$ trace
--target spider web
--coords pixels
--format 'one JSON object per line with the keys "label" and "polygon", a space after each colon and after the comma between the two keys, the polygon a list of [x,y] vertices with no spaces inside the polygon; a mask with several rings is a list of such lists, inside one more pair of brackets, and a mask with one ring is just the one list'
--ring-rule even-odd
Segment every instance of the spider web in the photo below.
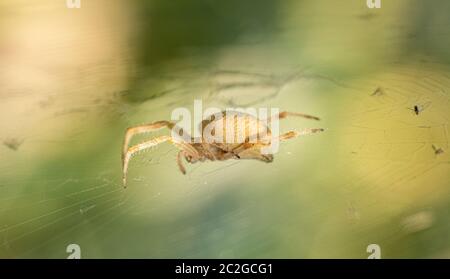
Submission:
{"label": "spider web", "polygon": [[[393,230],[408,235],[402,226],[402,218],[417,212],[432,215],[424,220],[409,221],[408,228],[435,226],[445,231],[447,227],[436,220],[440,206],[430,208],[429,204],[443,204],[448,190],[449,145],[448,138],[450,77],[438,64],[394,65],[391,70],[374,77],[348,81],[346,85],[316,73],[299,74],[280,90],[277,84],[267,96],[255,95],[251,85],[246,84],[249,74],[244,71],[220,70],[227,75],[225,83],[248,87],[248,95],[254,98],[251,102],[262,104],[267,101],[280,104],[298,98],[309,98],[294,93],[299,89],[320,90],[326,88],[335,94],[336,105],[334,109],[316,113],[324,120],[320,123],[291,119],[282,123],[282,127],[297,127],[319,124],[327,129],[326,134],[316,138],[310,137],[303,139],[302,148],[292,141],[285,144],[273,165],[261,166],[254,162],[237,161],[189,165],[187,177],[179,176],[175,161],[176,149],[168,145],[162,146],[134,158],[130,168],[130,188],[122,189],[120,182],[120,160],[116,151],[120,150],[120,140],[104,148],[96,146],[79,158],[71,154],[71,160],[78,160],[83,166],[68,165],[56,168],[55,174],[52,168],[68,159],[63,157],[50,159],[49,167],[21,174],[2,183],[1,216],[1,257],[65,257],[64,244],[81,243],[83,252],[88,244],[88,257],[104,256],[111,257],[142,255],[143,251],[135,251],[130,254],[124,248],[102,253],[111,240],[107,235],[122,235],[124,243],[133,228],[142,228],[135,223],[129,230],[123,224],[143,221],[147,224],[169,225],[165,218],[180,220],[184,210],[189,210],[195,216],[202,206],[207,206],[219,196],[230,195],[231,188],[245,197],[261,197],[262,193],[270,193],[275,200],[286,197],[273,190],[274,178],[286,176],[300,156],[305,157],[307,163],[315,165],[318,158],[336,157],[320,164],[321,174],[311,174],[305,179],[303,170],[291,175],[286,181],[306,181],[300,186],[306,194],[313,194],[311,187],[318,187],[321,191],[333,189],[338,198],[334,197],[330,205],[320,204],[326,212],[337,209],[339,213],[325,218],[340,222],[350,222],[364,232],[365,238],[380,238],[366,231],[384,223],[372,220],[386,216],[400,218]],[[104,117],[112,112],[129,125],[150,111],[167,110],[174,97],[170,95],[159,100],[142,104],[134,114],[123,114],[111,105],[99,106],[96,117],[103,119],[104,130],[109,128],[111,121]],[[66,148],[70,142],[38,135],[28,137],[23,145],[14,150],[5,145],[3,151],[16,156],[34,148]],[[254,213],[255,203],[250,202],[240,210],[235,209],[228,213],[245,230],[238,242],[250,236],[252,230],[240,223]],[[319,233],[328,236],[338,232],[334,240],[343,243],[342,226],[325,226],[329,231]],[[70,138],[87,148],[86,132],[81,127]],[[147,252],[154,256],[175,255],[152,242],[157,248]],[[222,94],[222,102],[227,105],[226,92],[205,88],[205,99],[215,94]],[[262,168],[265,174],[254,180],[246,174],[253,168]],[[195,247],[185,247],[186,251],[175,252],[189,255],[205,255]],[[170,233],[170,238],[186,238],[184,229],[174,226],[182,231]],[[322,255],[325,244],[314,244],[313,255]],[[389,245],[395,238],[390,231],[383,241]],[[16,173],[10,166],[3,164],[2,173]],[[313,217],[323,218],[318,207],[312,210]],[[262,74],[257,78],[275,80],[284,79]],[[110,137],[121,137],[120,131],[109,132]],[[417,115],[412,109],[416,105],[424,108]],[[150,135],[144,135],[134,140],[139,143]],[[236,251],[225,251],[223,255],[235,255]],[[335,145],[326,145],[327,140],[333,141]],[[160,131],[151,136],[157,136],[167,131]],[[215,80],[219,71],[210,76]],[[299,191],[288,186],[287,191]],[[232,85],[221,87],[228,90]],[[68,168],[72,174],[63,172]],[[379,205],[371,204],[374,199]],[[175,202],[179,208],[172,208]],[[247,190],[237,191],[246,186]],[[278,245],[278,240],[270,240]],[[256,228],[261,231],[265,226]]]}

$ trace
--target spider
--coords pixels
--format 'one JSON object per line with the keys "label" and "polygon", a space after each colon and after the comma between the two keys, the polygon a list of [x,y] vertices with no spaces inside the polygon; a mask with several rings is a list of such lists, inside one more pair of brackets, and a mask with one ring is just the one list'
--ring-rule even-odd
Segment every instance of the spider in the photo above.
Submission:
{"label": "spider", "polygon": [[[232,159],[253,159],[269,163],[273,161],[273,154],[263,154],[260,150],[264,147],[270,146],[272,138],[271,132],[267,125],[271,117],[263,121],[252,115],[240,112],[233,112],[234,122],[234,129],[236,130],[238,120],[243,120],[247,132],[249,128],[256,127],[257,134],[256,141],[252,142],[249,141],[250,136],[246,134],[244,142],[238,143],[224,143],[210,142],[203,140],[198,144],[190,135],[186,136],[192,140],[188,142],[176,139],[171,136],[163,135],[133,146],[127,148],[132,137],[138,134],[156,131],[165,128],[171,129],[178,128],[175,123],[165,120],[128,128],[125,134],[122,155],[123,181],[123,186],[126,187],[127,175],[129,162],[132,156],[140,151],[145,150],[165,142],[169,142],[176,146],[179,150],[177,157],[177,163],[182,174],[186,174],[186,170],[181,160],[184,159],[189,163],[203,162],[208,160],[213,161],[222,161]],[[210,124],[215,125],[216,121],[226,121],[227,115],[231,111],[224,111],[212,115],[209,120],[204,120],[200,123],[199,130],[202,131],[202,140],[205,139],[204,129]],[[282,141],[300,136],[325,131],[321,128],[312,128],[310,129],[305,129],[300,132],[294,131],[290,131],[280,135],[277,140]],[[280,120],[290,116],[302,117],[308,119],[321,120],[317,117],[301,113],[283,111],[277,115]],[[262,127],[267,130],[264,134],[260,133]],[[180,129],[183,134],[186,132]],[[224,131],[226,134],[226,127]]]}

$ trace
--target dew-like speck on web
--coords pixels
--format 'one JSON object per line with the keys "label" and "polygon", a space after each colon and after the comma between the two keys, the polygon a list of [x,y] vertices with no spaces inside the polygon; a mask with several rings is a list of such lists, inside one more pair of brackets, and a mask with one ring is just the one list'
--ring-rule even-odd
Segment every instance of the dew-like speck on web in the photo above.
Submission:
{"label": "dew-like speck on web", "polygon": [[407,233],[412,233],[425,230],[431,227],[434,222],[434,216],[432,212],[425,210],[424,210],[408,216],[404,218],[401,222],[401,226],[403,230]]}
{"label": "dew-like speck on web", "polygon": [[145,180],[144,179],[141,175],[140,177],[133,178],[133,180],[137,182],[141,182]]}
{"label": "dew-like speck on web", "polygon": [[3,144],[7,147],[12,150],[17,151],[21,145],[22,145],[24,141],[23,139],[9,138],[10,139],[5,139],[3,142]]}
{"label": "dew-like speck on web", "polygon": [[80,208],[79,210],[80,214],[82,214],[86,213],[92,209],[96,207],[95,203],[94,205],[88,206],[89,207]]}

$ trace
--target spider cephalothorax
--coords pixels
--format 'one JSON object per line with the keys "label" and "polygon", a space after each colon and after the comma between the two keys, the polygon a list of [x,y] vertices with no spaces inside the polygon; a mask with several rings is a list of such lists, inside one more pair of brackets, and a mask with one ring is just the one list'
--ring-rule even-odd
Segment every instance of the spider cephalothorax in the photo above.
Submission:
{"label": "spider cephalothorax", "polygon": [[[177,162],[180,170],[184,175],[186,171],[181,159],[185,159],[189,163],[203,162],[207,160],[214,161],[222,161],[232,159],[254,159],[266,162],[273,162],[273,154],[268,154],[261,150],[270,146],[274,139],[271,130],[267,127],[268,118],[263,121],[252,115],[240,112],[225,111],[213,115],[207,120],[203,120],[199,128],[201,135],[201,139],[194,139],[183,130],[183,138],[168,136],[160,136],[128,148],[129,142],[134,135],[158,130],[166,127],[169,129],[177,128],[179,132],[182,131],[176,124],[170,121],[158,121],[150,124],[133,127],[127,129],[124,142],[122,155],[123,171],[123,184],[126,185],[128,165],[132,156],[139,151],[150,148],[164,142],[168,141],[175,145],[179,150],[177,157]],[[303,135],[324,131],[320,128],[306,129],[300,132],[292,131],[279,135],[275,139],[281,141]],[[280,120],[289,116],[298,116],[310,119],[319,120],[319,118],[305,114],[288,112],[282,112],[277,115]],[[239,134],[243,140],[235,140]],[[226,121],[230,120],[231,125],[225,125]],[[233,138],[226,136],[232,132]],[[218,130],[223,132],[218,137]],[[242,128],[244,131],[237,131]],[[210,139],[212,134],[214,139]]]}

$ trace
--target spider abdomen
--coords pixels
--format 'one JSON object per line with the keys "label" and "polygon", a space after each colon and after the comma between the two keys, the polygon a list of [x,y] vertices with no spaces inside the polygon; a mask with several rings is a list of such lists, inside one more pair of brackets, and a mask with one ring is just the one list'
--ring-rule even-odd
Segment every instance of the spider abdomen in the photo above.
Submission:
{"label": "spider abdomen", "polygon": [[244,145],[250,146],[250,145],[258,143],[270,144],[271,132],[266,122],[261,120],[250,114],[236,111],[223,111],[220,113],[214,114],[207,120],[202,121],[200,128],[202,132],[202,140],[206,143],[212,144],[226,151],[230,151]]}

